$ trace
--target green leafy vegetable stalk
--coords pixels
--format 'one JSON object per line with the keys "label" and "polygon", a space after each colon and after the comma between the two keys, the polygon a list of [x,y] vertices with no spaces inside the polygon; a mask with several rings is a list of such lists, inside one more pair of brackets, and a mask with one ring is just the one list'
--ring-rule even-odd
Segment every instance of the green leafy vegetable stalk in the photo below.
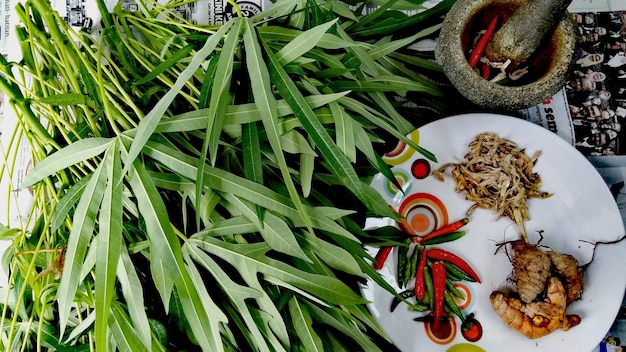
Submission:
{"label": "green leafy vegetable stalk", "polygon": [[[101,0],[102,29],[92,33],[72,29],[45,0],[27,0],[16,7],[22,60],[13,63],[0,58],[0,85],[19,121],[3,153],[7,161],[22,142],[29,147],[35,165],[21,185],[10,185],[11,190],[29,188],[35,198],[28,219],[19,226],[2,226],[2,237],[12,243],[3,260],[10,284],[1,290],[0,350],[156,350],[259,351],[380,350],[384,334],[367,310],[357,286],[369,277],[384,286],[362,245],[375,240],[360,229],[365,216],[395,216],[368,181],[377,172],[393,177],[379,155],[399,138],[431,159],[435,157],[404,136],[418,125],[443,113],[445,92],[431,79],[441,74],[432,59],[406,51],[412,43],[435,34],[452,0],[410,17],[399,10],[420,8],[414,0],[393,0],[378,4],[380,9],[365,15],[365,2],[345,3],[327,0],[280,0],[254,18],[236,17],[221,26],[197,25],[178,17],[173,9],[187,2],[173,1],[164,4],[140,0],[138,12],[125,12],[119,5],[109,11]],[[2,165],[2,178],[19,172],[11,162]]]}

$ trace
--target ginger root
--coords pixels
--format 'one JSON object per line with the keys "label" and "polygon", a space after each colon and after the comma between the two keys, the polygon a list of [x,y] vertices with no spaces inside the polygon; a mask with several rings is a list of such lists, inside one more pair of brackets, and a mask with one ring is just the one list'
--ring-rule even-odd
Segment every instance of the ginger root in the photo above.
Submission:
{"label": "ginger root", "polygon": [[582,271],[574,257],[553,251],[541,249],[522,240],[511,243],[514,254],[512,259],[513,269],[518,296],[506,296],[503,292],[495,291],[490,295],[491,304],[495,311],[502,319],[506,325],[533,339],[545,336],[558,329],[568,330],[581,322],[580,316],[566,314],[566,309],[569,304],[580,298],[582,291]]}

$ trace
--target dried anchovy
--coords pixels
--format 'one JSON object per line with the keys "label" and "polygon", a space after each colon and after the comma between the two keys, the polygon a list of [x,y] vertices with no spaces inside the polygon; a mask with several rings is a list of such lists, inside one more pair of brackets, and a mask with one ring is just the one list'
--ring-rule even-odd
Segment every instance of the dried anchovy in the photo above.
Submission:
{"label": "dried anchovy", "polygon": [[551,194],[540,190],[541,180],[540,176],[532,170],[540,154],[539,150],[531,156],[527,156],[524,149],[520,149],[515,142],[502,138],[491,132],[485,132],[476,136],[474,140],[469,144],[470,150],[465,156],[466,162],[462,163],[446,163],[433,172],[434,176],[441,180],[446,169],[452,168],[451,174],[456,182],[456,191],[465,193],[466,199],[474,203],[467,213],[468,216],[477,208],[490,209],[500,217],[505,216],[513,220],[519,226],[523,236],[526,237],[523,221],[529,220],[528,209],[525,201],[530,198],[548,198]]}

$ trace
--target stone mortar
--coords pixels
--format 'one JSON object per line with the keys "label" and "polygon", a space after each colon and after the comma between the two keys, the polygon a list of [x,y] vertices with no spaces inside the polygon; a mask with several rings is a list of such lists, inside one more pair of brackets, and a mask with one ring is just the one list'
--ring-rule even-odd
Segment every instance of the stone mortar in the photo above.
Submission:
{"label": "stone mortar", "polygon": [[544,54],[549,61],[544,72],[530,83],[517,86],[506,86],[491,82],[480,77],[467,62],[467,43],[472,24],[481,13],[490,7],[498,5],[513,9],[511,13],[525,3],[525,0],[458,0],[448,13],[443,23],[435,51],[436,60],[441,66],[444,73],[459,92],[471,102],[481,107],[496,110],[518,110],[530,107],[538,104],[552,96],[564,86],[567,74],[573,62],[578,36],[571,14],[566,12],[556,28],[551,34],[551,45],[540,46],[538,50],[553,50]]}

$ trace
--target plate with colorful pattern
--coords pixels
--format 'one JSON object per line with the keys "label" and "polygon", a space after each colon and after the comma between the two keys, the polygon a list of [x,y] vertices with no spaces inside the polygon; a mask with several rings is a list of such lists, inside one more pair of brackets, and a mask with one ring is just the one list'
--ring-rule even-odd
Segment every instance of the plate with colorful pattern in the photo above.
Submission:
{"label": "plate with colorful pattern", "polygon": [[[434,330],[432,321],[423,317],[432,313],[412,311],[403,301],[391,312],[392,294],[372,281],[362,286],[362,293],[370,302],[369,309],[393,343],[402,351],[459,352],[504,351],[591,351],[603,338],[616,317],[626,288],[626,246],[623,222],[615,201],[605,182],[586,158],[573,147],[547,129],[518,118],[494,114],[465,114],[446,118],[432,122],[410,133],[407,137],[435,155],[436,161],[430,160],[401,141],[382,157],[390,166],[397,182],[393,183],[380,174],[374,177],[371,184],[386,200],[389,205],[403,216],[417,234],[424,234],[465,217],[472,204],[463,193],[455,191],[456,184],[452,176],[440,181],[431,172],[447,162],[462,162],[472,140],[481,133],[490,132],[514,142],[530,156],[536,151],[542,152],[532,170],[541,176],[541,190],[553,194],[547,198],[531,198],[527,202],[530,219],[524,223],[529,242],[546,246],[558,252],[574,256],[585,269],[582,297],[567,307],[567,313],[581,316],[580,324],[566,331],[559,329],[544,337],[531,339],[508,327],[492,308],[489,297],[494,290],[511,289],[512,266],[506,252],[497,250],[501,244],[521,238],[521,230],[511,219],[498,216],[488,209],[476,209],[469,217],[469,222],[462,228],[466,234],[459,239],[434,246],[458,255],[478,273],[481,282],[455,281],[454,285],[464,296],[456,302],[464,316],[472,316],[482,329],[467,333],[461,327],[461,320],[453,315]],[[379,273],[398,292],[412,289],[414,280],[409,278],[405,287],[400,287],[397,279],[398,247],[394,248]],[[398,225],[392,219],[367,219],[366,228]],[[367,248],[374,255],[378,249]]]}

